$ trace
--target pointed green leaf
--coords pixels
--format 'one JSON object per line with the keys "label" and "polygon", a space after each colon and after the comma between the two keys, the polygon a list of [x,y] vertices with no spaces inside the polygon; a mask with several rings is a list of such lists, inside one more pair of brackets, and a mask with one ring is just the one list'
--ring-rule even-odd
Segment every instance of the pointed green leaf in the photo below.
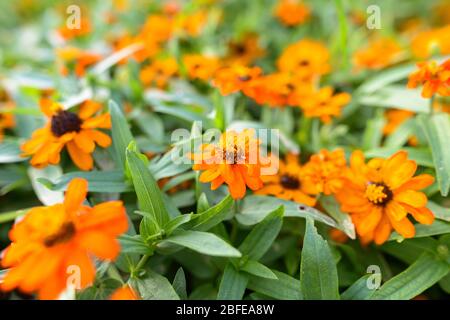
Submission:
{"label": "pointed green leaf", "polygon": [[113,148],[114,146],[116,164],[118,168],[124,168],[126,158],[125,154],[128,146],[133,139],[128,123],[118,104],[115,101],[111,100],[109,102],[109,110],[111,117],[112,128],[111,130],[112,134]]}
{"label": "pointed green leaf", "polygon": [[241,300],[244,294],[248,281],[247,275],[236,270],[232,263],[229,262],[226,266],[220,283],[219,290],[217,298],[219,300]]}

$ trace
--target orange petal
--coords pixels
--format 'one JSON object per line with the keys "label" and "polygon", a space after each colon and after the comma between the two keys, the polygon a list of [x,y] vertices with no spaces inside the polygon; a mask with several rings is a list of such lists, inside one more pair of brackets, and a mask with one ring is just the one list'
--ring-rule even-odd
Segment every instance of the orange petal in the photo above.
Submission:
{"label": "orange petal", "polygon": [[97,257],[101,259],[108,260],[114,260],[117,256],[120,250],[119,242],[110,235],[100,232],[91,231],[93,232],[82,232],[77,238],[80,244],[89,252],[93,254]]}
{"label": "orange petal", "polygon": [[402,220],[398,221],[394,219],[390,216],[388,216],[393,227],[397,232],[405,238],[410,238],[414,237],[415,233],[415,228],[413,224],[409,221],[407,217],[403,218]]}
{"label": "orange petal", "polygon": [[94,151],[95,147],[95,143],[86,130],[82,130],[74,136],[74,141],[78,147],[80,149],[85,153],[91,153]]}
{"label": "orange petal", "polygon": [[91,138],[92,139],[100,146],[104,148],[108,147],[111,145],[112,141],[110,136],[100,131],[96,130],[89,130],[88,133]]}
{"label": "orange petal", "polygon": [[413,177],[402,185],[397,189],[396,188],[395,192],[401,192],[404,190],[412,189],[413,190],[420,190],[429,186],[433,184],[435,179],[432,175],[426,174],[423,174]]}
{"label": "orange petal", "polygon": [[70,156],[74,163],[81,169],[87,171],[92,169],[93,167],[93,159],[91,155],[91,154],[83,152],[82,150],[78,148],[76,144],[72,141],[67,144],[67,149]]}
{"label": "orange petal", "polygon": [[425,194],[421,192],[413,190],[406,190],[394,196],[394,200],[411,206],[417,208],[424,207],[426,204],[428,199],[427,198]]}
{"label": "orange petal", "polygon": [[382,216],[382,212],[381,209],[377,208],[373,208],[371,211],[363,216],[361,222],[356,225],[358,233],[362,236],[363,236],[371,232],[375,229],[379,222]]}
{"label": "orange petal", "polygon": [[383,215],[383,216],[375,230],[374,235],[374,242],[378,245],[380,245],[384,243],[389,237],[391,233],[392,228],[389,219],[387,215]]}
{"label": "orange petal", "polygon": [[75,178],[71,180],[68,186],[67,191],[65,195],[64,203],[65,209],[69,212],[74,212],[78,210],[82,205],[86,197],[88,190],[88,184],[87,180],[80,178]]}
{"label": "orange petal", "polygon": [[390,201],[386,206],[385,210],[386,210],[387,215],[393,220],[399,221],[405,218],[407,214],[407,212],[405,208],[397,202],[395,201]]}
{"label": "orange petal", "polygon": [[408,206],[405,208],[409,211],[408,212],[412,214],[415,220],[422,224],[424,224],[429,225],[433,223],[435,218],[433,214],[429,209],[425,207],[421,208],[416,208]]}

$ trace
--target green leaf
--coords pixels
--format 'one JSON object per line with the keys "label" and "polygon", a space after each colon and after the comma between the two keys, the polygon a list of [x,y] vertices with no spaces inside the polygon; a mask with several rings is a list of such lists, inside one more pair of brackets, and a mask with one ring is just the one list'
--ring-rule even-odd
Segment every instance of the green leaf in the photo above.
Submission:
{"label": "green leaf", "polygon": [[244,198],[239,212],[236,216],[236,218],[240,224],[248,226],[254,225],[260,222],[269,214],[275,210],[280,206],[284,206],[284,217],[299,217],[301,218],[310,217],[315,220],[326,224],[332,227],[339,228],[338,224],[331,218],[327,215],[314,208],[291,201],[284,200],[269,196],[261,196],[251,195]]}
{"label": "green leaf", "polygon": [[17,218],[26,214],[30,209],[22,209],[20,210],[12,211],[8,212],[4,212],[0,213],[0,224],[3,223],[15,220]]}
{"label": "green leaf", "polygon": [[381,141],[383,137],[383,128],[385,124],[385,120],[382,113],[376,117],[367,121],[366,128],[363,135],[362,144],[362,150],[368,150],[380,147]]}
{"label": "green leaf", "polygon": [[[138,198],[140,211],[146,212],[153,217],[159,228],[165,225],[171,220],[168,212],[164,205],[164,204],[161,192],[155,180],[146,165],[137,153],[129,148],[126,151],[127,166],[130,172],[134,187]],[[152,233],[143,235],[145,237],[150,236],[154,233],[161,231],[155,228]],[[143,218],[147,220],[147,217]]]}
{"label": "green leaf", "polygon": [[185,247],[203,254],[214,256],[229,257],[240,257],[241,253],[236,249],[226,242],[217,236],[211,233],[195,231],[184,231],[180,230],[173,234],[169,237],[161,241],[158,246],[170,243]]}
{"label": "green leaf", "polygon": [[439,205],[434,202],[430,201],[428,201],[427,204],[427,208],[431,210],[436,218],[449,222],[450,222],[450,208],[446,208]]}
{"label": "green leaf", "polygon": [[122,112],[121,109],[115,101],[111,100],[109,102],[109,111],[111,116],[112,130],[111,128],[113,145],[115,153],[115,158],[117,167],[121,169],[125,167],[126,154],[126,150],[133,138],[132,134],[125,116]]}
{"label": "green leaf", "polygon": [[355,234],[355,228],[351,219],[350,215],[341,211],[339,204],[333,196],[326,196],[324,195],[320,197],[320,203],[322,207],[326,210],[328,214],[334,218],[337,222],[341,230],[348,236],[352,239],[355,239],[356,235]]}
{"label": "green leaf", "polygon": [[249,259],[255,260],[259,260],[267,251],[270,247],[277,236],[281,228],[282,224],[282,219],[284,210],[282,206],[281,206],[265,217],[263,221],[257,224],[247,236],[239,247],[240,252],[245,256],[248,256]]}
{"label": "green leaf", "polygon": [[5,139],[4,141],[0,142],[0,163],[11,163],[22,162],[26,160],[26,158],[19,156],[21,155],[20,144],[19,140]]}
{"label": "green leaf", "polygon": [[[448,222],[436,219],[431,225],[415,224],[415,230],[416,230],[414,238],[418,238],[425,237],[442,234],[450,233],[450,222]],[[390,236],[389,240],[393,240],[402,241],[403,237],[399,234],[397,232],[393,232]]]}
{"label": "green leaf", "polygon": [[150,254],[153,252],[152,251],[146,243],[145,243],[140,235],[132,235],[124,234],[119,237],[119,241],[121,246],[121,252],[124,253],[134,253],[144,255]]}
{"label": "green leaf", "polygon": [[341,299],[344,300],[369,300],[375,291],[374,289],[369,289],[368,284],[367,286],[367,281],[371,275],[365,275],[359,279],[348,288],[341,294]]}
{"label": "green leaf", "polygon": [[[407,147],[400,148],[408,153],[408,158],[415,161],[420,165],[432,168],[434,166],[431,154],[428,149],[423,149]],[[378,157],[387,158],[399,151],[399,148],[396,147],[392,148],[382,147],[384,148],[378,148],[366,151],[364,153],[367,158],[373,158]]]}
{"label": "green leaf", "polygon": [[220,283],[219,290],[217,298],[219,300],[241,300],[244,294],[248,281],[248,279],[246,275],[236,270],[232,263],[229,262],[226,266]]}
{"label": "green leaf", "polygon": [[418,115],[418,123],[424,132],[432,153],[434,165],[435,169],[436,169],[437,179],[442,196],[447,196],[450,188],[450,150],[449,146],[450,136],[450,118],[448,114],[444,113],[438,113],[431,115]]}
{"label": "green leaf", "polygon": [[79,172],[74,172],[63,175],[53,180],[53,181],[42,177],[37,180],[49,189],[55,191],[60,191],[65,190],[67,185],[72,179],[78,177],[88,180],[89,192],[112,193],[120,193],[132,190],[130,186],[125,183],[125,178],[122,170],[114,170],[110,171],[101,171]]}
{"label": "green leaf", "polygon": [[418,260],[411,265],[404,271],[392,278],[381,286],[379,290],[374,293],[371,299],[381,300],[408,300],[417,296],[436,283],[445,276],[449,272],[450,268],[445,262],[441,261],[429,254],[423,254]]}
{"label": "green leaf", "polygon": [[439,285],[442,289],[443,290],[448,294],[450,294],[450,273],[449,273],[439,281]]}
{"label": "green leaf", "polygon": [[144,279],[132,279],[133,287],[137,288],[140,295],[143,300],[178,300],[180,299],[176,292],[170,283],[167,278],[155,272],[148,270]]}
{"label": "green leaf", "polygon": [[300,281],[284,273],[274,270],[272,270],[278,279],[268,279],[250,275],[249,280],[247,287],[254,291],[276,299],[285,300],[303,300],[302,294],[300,290]]}
{"label": "green leaf", "polygon": [[388,148],[399,148],[403,146],[414,133],[416,129],[416,124],[414,120],[415,119],[408,119],[399,125],[394,132],[393,132],[387,136],[385,141],[384,146]]}
{"label": "green leaf", "polygon": [[191,214],[182,214],[170,220],[163,228],[166,234],[169,235],[173,233],[176,229],[190,221],[193,215]]}
{"label": "green leaf", "polygon": [[182,300],[186,300],[187,298],[186,284],[186,280],[184,271],[182,267],[180,267],[175,275],[172,285],[174,289],[178,295]]}
{"label": "green leaf", "polygon": [[305,299],[321,299],[334,300],[339,299],[338,282],[338,277],[336,265],[330,249],[327,243],[317,232],[312,219],[307,218],[306,226],[306,230],[304,238],[301,259],[300,279],[302,292]]}
{"label": "green leaf", "polygon": [[394,68],[390,68],[383,71],[377,72],[375,76],[371,77],[367,80],[359,87],[355,93],[359,95],[366,95],[372,93],[385,87],[390,84],[407,78],[410,73],[416,69],[416,65],[413,63],[407,63],[409,64],[399,66]]}
{"label": "green leaf", "polygon": [[271,279],[278,279],[276,275],[269,268],[262,264],[254,260],[249,260],[243,265],[245,266],[240,267],[240,270],[262,278]]}
{"label": "green leaf", "polygon": [[186,228],[189,229],[199,231],[207,231],[221,222],[226,218],[233,203],[233,199],[228,195],[223,199],[216,205],[200,213],[192,215],[191,221],[187,224]]}
{"label": "green leaf", "polygon": [[38,198],[44,205],[49,206],[60,203],[64,202],[64,195],[62,191],[53,191],[49,189],[39,182],[38,178],[53,179],[62,176],[62,171],[61,167],[57,166],[48,166],[42,169],[38,169],[33,167],[28,167],[28,173],[33,189],[35,193]]}

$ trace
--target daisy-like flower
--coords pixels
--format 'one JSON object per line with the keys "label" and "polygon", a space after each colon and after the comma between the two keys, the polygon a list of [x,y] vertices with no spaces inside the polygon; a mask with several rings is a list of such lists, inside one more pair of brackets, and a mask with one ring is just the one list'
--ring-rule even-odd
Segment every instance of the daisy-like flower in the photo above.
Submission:
{"label": "daisy-like flower", "polygon": [[140,78],[144,85],[150,86],[154,85],[160,88],[164,88],[168,83],[171,78],[177,74],[178,70],[178,64],[174,58],[166,58],[164,59],[154,60],[150,65],[142,69],[140,73]]}
{"label": "daisy-like flower", "polygon": [[418,70],[410,74],[407,86],[409,88],[415,88],[419,85],[423,85],[422,93],[422,97],[427,98],[431,98],[435,93],[439,94],[443,96],[450,96],[450,58],[443,63],[439,65],[435,61],[427,62],[420,62],[417,64]]}
{"label": "daisy-like flower", "polygon": [[121,201],[110,201],[91,207],[84,205],[84,201],[88,190],[88,183],[85,179],[76,178],[69,183],[64,202],[47,207],[36,207],[30,210],[21,221],[15,224],[9,234],[12,243],[4,252],[2,262],[3,267],[10,268],[7,272],[1,285],[2,290],[8,291],[17,288],[26,293],[38,293],[40,299],[56,299],[68,286],[75,285],[82,289],[93,283],[96,271],[94,265],[93,256],[103,260],[114,260],[119,253],[120,247],[116,238],[128,229],[125,209]]}
{"label": "daisy-like flower", "polygon": [[64,147],[66,147],[70,157],[75,164],[82,170],[91,170],[93,167],[93,161],[92,154],[96,146],[96,144],[104,148],[108,147],[111,143],[111,138],[106,134],[97,129],[111,129],[111,122],[109,113],[104,113],[96,116],[102,108],[102,104],[92,101],[87,101],[80,106],[78,113],[73,112],[63,109],[61,105],[46,99],[41,100],[41,110],[48,118],[47,124],[33,133],[31,139],[24,143],[21,148],[23,152],[22,156],[26,157],[32,156],[30,163],[36,167],[44,167],[50,164],[54,165],[60,163],[60,154]]}
{"label": "daisy-like flower", "polygon": [[310,16],[311,12],[310,8],[303,3],[297,0],[279,0],[275,9],[275,16],[284,24],[288,26],[295,26],[304,23]]}
{"label": "daisy-like flower", "polygon": [[228,55],[224,59],[227,64],[234,65],[248,65],[252,64],[255,60],[265,55],[265,50],[260,46],[259,42],[259,38],[258,34],[254,33],[245,33],[242,38],[237,41],[233,41],[229,42],[228,47]]}
{"label": "daisy-like flower", "polygon": [[330,67],[329,63],[330,55],[326,47],[320,42],[307,39],[303,39],[296,43],[289,45],[282,53],[277,62],[277,66],[280,71],[296,73],[304,78],[313,78],[314,76],[318,76],[326,74],[330,71]]}
{"label": "daisy-like flower", "polygon": [[309,206],[314,206],[316,203],[316,199],[315,195],[317,194],[315,186],[308,181],[304,179],[303,168],[300,164],[297,155],[293,154],[287,154],[285,160],[286,161],[279,160],[272,156],[270,161],[279,161],[279,172],[275,175],[266,175],[261,177],[264,183],[264,187],[256,191],[255,194],[264,195],[272,195],[285,200],[291,200]]}
{"label": "daisy-like flower", "polygon": [[360,69],[370,69],[375,70],[384,68],[399,61],[401,57],[403,51],[399,44],[395,40],[388,38],[382,38],[370,41],[368,46],[355,52],[353,58],[355,66]]}
{"label": "daisy-like flower", "polygon": [[114,291],[110,298],[110,300],[139,300],[139,296],[137,292],[133,289],[132,289],[130,285],[124,285]]}
{"label": "daisy-like flower", "polygon": [[333,117],[337,117],[341,115],[342,109],[350,102],[351,98],[350,94],[344,92],[336,94],[333,94],[334,91],[332,87],[323,87],[317,91],[303,98],[300,102],[300,107],[304,113],[305,117],[312,117],[319,118],[325,123],[329,123]]}
{"label": "daisy-like flower", "polygon": [[247,186],[254,191],[260,189],[263,185],[261,178],[261,170],[260,141],[254,137],[256,133],[251,129],[247,129],[240,133],[233,131],[227,131],[221,135],[218,143],[202,144],[200,148],[200,153],[190,155],[194,161],[193,170],[199,170],[203,171],[199,178],[200,182],[205,183],[211,182],[211,190],[217,189],[224,183],[228,185],[229,192],[234,199],[242,199],[245,195]]}
{"label": "daisy-like flower", "polygon": [[240,65],[234,65],[234,66],[222,68],[218,70],[215,75],[213,81],[213,85],[219,89],[222,95],[228,95],[235,92],[239,91],[243,91],[244,93],[250,82],[260,76],[262,72],[259,67],[247,67]]}
{"label": "daisy-like flower", "polygon": [[435,54],[439,54],[444,55],[450,54],[450,25],[440,28],[424,31],[418,34],[412,41],[411,45],[411,49],[414,55],[418,58],[422,59],[426,59]]}
{"label": "daisy-like flower", "polygon": [[183,58],[183,62],[187,70],[189,78],[194,79],[199,79],[205,81],[207,81],[212,78],[216,71],[219,67],[220,63],[218,58],[206,56],[198,54],[192,54],[190,55],[185,55]]}
{"label": "daisy-like flower", "polygon": [[339,191],[343,185],[343,173],[346,167],[346,161],[344,151],[341,149],[330,151],[323,149],[318,153],[311,156],[309,161],[305,165],[303,171],[304,179],[308,181],[308,183],[314,186],[316,193],[323,193],[327,195],[333,194]]}
{"label": "daisy-like flower", "polygon": [[407,152],[399,151],[387,159],[377,158],[372,159],[366,164],[364,160],[364,154],[360,151],[356,151],[351,155],[350,167],[346,173],[343,189],[335,195],[340,203],[342,211],[350,213],[357,232],[364,244],[373,241],[377,244],[382,244],[388,239],[393,229],[405,238],[412,238],[415,234],[415,227],[408,217],[408,212],[418,222],[424,224],[431,224],[434,219],[434,215],[426,206],[428,200],[425,194],[419,191],[433,183],[434,179],[431,175],[425,174],[414,176],[417,166],[416,162],[407,159]]}
{"label": "daisy-like flower", "polygon": [[203,29],[207,21],[208,16],[206,11],[201,10],[189,15],[180,15],[177,24],[177,29],[189,36],[194,37],[199,35]]}

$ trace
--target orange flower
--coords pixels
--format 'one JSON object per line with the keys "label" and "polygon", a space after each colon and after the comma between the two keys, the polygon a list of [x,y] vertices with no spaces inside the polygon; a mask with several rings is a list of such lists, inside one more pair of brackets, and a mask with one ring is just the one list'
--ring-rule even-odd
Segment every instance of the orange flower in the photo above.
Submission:
{"label": "orange flower", "polygon": [[412,51],[415,56],[422,59],[426,59],[435,54],[439,54],[443,55],[450,54],[450,25],[448,26],[419,33],[412,41],[411,46]]}
{"label": "orange flower", "polygon": [[140,78],[142,82],[146,85],[155,85],[160,88],[164,88],[167,84],[170,79],[176,74],[178,70],[178,66],[176,60],[173,58],[166,58],[164,59],[154,60],[150,65],[142,69],[140,73]]}
{"label": "orange flower", "polygon": [[180,18],[178,23],[179,25],[179,29],[188,35],[192,37],[195,37],[199,35],[203,29],[203,28],[207,21],[208,15],[207,17],[207,12],[203,11],[199,11],[190,15],[182,16]]}
{"label": "orange flower", "polygon": [[425,188],[433,183],[434,179],[431,175],[423,174],[414,177],[417,167],[415,162],[407,159],[407,152],[399,151],[387,159],[377,158],[371,160],[366,164],[364,160],[364,154],[360,151],[355,151],[351,157],[350,164],[343,187],[336,197],[340,203],[342,211],[350,213],[357,232],[364,244],[373,241],[377,244],[382,244],[389,238],[392,228],[405,238],[412,238],[416,232],[414,226],[408,218],[408,213],[412,215],[417,222],[424,224],[431,224],[434,219],[433,213],[426,208],[427,200],[426,195],[418,190]]}
{"label": "orange flower", "polygon": [[333,88],[329,87],[325,87],[318,90],[318,91],[307,96],[300,102],[300,107],[304,113],[305,117],[316,117],[321,119],[325,123],[329,123],[332,116],[340,116],[342,108],[350,102],[351,98],[349,94],[344,92],[333,95]]}
{"label": "orange flower", "polygon": [[64,48],[60,48],[56,49],[56,53],[57,57],[61,60],[61,73],[66,76],[69,72],[68,66],[74,66],[74,71],[77,76],[81,77],[85,74],[85,70],[90,66],[98,62],[102,58],[101,55],[81,50],[77,48],[73,47],[68,47]]}
{"label": "orange flower", "polygon": [[[394,110],[389,110],[385,112],[385,117],[387,121],[383,129],[383,134],[387,136],[391,134],[396,131],[399,126],[404,122],[413,117],[415,113],[410,111],[398,109],[392,109]],[[409,144],[415,147],[418,143],[417,138],[414,136],[409,137]]]}
{"label": "orange flower", "polygon": [[305,166],[303,171],[304,177],[310,184],[314,185],[315,191],[317,193],[323,193],[327,195],[333,194],[339,191],[343,185],[343,173],[346,167],[346,161],[344,151],[341,149],[337,149],[333,151],[329,151],[324,149],[318,153],[313,155]]}
{"label": "orange flower", "polygon": [[259,146],[261,142],[254,138],[255,130],[247,129],[240,133],[233,131],[228,131],[222,134],[218,142],[213,144],[203,144],[200,148],[201,153],[190,155],[194,161],[193,170],[201,170],[203,171],[198,180],[203,183],[211,182],[211,191],[219,188],[223,183],[227,183],[231,196],[235,199],[242,199],[245,195],[247,186],[252,190],[259,190],[263,185],[261,178],[261,162]]}
{"label": "orange flower", "polygon": [[[161,51],[161,47],[157,42],[153,41],[146,41],[140,34],[134,37],[128,34],[125,34],[114,40],[112,46],[113,44],[114,51],[118,51],[132,45],[139,44],[143,46],[133,54],[134,59],[138,62],[143,62],[145,59],[154,57],[158,53]],[[118,63],[122,64],[124,63],[129,59],[125,58]]]}
{"label": "orange flower", "polygon": [[0,144],[3,140],[4,134],[4,130],[7,129],[13,128],[15,126],[15,122],[13,114],[6,112],[0,112]]}
{"label": "orange flower", "polygon": [[132,289],[130,285],[124,285],[114,291],[110,298],[110,300],[139,300],[139,296],[136,291]]}
{"label": "orange flower", "polygon": [[69,28],[66,24],[60,28],[58,29],[58,33],[66,40],[71,40],[71,39],[89,34],[92,30],[91,22],[86,18],[81,16],[79,28],[75,25],[75,26]]}
{"label": "orange flower", "polygon": [[214,74],[219,67],[219,60],[215,57],[210,57],[197,54],[193,54],[189,55],[185,55],[183,58],[183,62],[187,70],[188,76],[192,79],[198,79],[206,81],[212,78]]}
{"label": "orange flower", "polygon": [[161,43],[166,41],[170,39],[173,33],[174,29],[174,23],[172,19],[166,16],[162,15],[155,15],[157,14],[148,16],[146,21],[139,35],[144,39],[145,42],[152,42]]}
{"label": "orange flower", "polygon": [[272,195],[285,200],[292,200],[308,206],[314,206],[316,203],[316,199],[313,195],[317,195],[316,188],[310,182],[304,179],[303,169],[299,162],[297,155],[293,154],[286,154],[286,161],[279,160],[272,156],[272,161],[279,161],[279,172],[275,175],[261,176],[265,186],[256,191],[255,194],[264,195]]}
{"label": "orange flower", "polygon": [[213,85],[219,89],[223,95],[227,95],[241,90],[245,91],[251,81],[259,77],[261,73],[261,69],[258,67],[247,67],[239,65],[218,69],[213,80]]}
{"label": "orange flower", "polygon": [[87,101],[81,105],[78,113],[71,112],[63,109],[58,103],[54,103],[44,98],[41,102],[41,110],[48,118],[47,124],[43,127],[35,131],[30,139],[22,145],[23,157],[32,156],[31,164],[36,167],[44,167],[50,164],[58,164],[60,161],[60,153],[65,146],[73,162],[82,170],[91,170],[93,167],[93,159],[91,155],[95,148],[96,144],[104,148],[108,147],[111,143],[111,138],[106,134],[96,129],[107,129],[111,128],[110,113],[106,113],[99,115],[94,115],[102,109],[102,104],[92,101]]}
{"label": "orange flower", "polygon": [[450,59],[439,65],[434,61],[428,62],[419,62],[417,65],[419,69],[411,74],[410,73],[409,80],[407,86],[409,88],[416,88],[419,84],[423,85],[422,93],[422,97],[427,98],[431,97],[437,93],[443,96],[450,96]]}
{"label": "orange flower", "polygon": [[386,67],[399,61],[400,58],[403,51],[399,44],[395,40],[388,38],[382,38],[370,41],[367,47],[359,50],[355,53],[353,57],[356,67],[364,69],[381,69]]}
{"label": "orange flower", "polygon": [[265,50],[260,46],[259,42],[259,38],[257,34],[253,33],[247,33],[238,41],[231,41],[228,45],[229,52],[225,60],[225,61],[231,65],[237,64],[244,65],[249,65],[253,63],[257,59],[261,57],[265,54]]}
{"label": "orange flower", "polygon": [[39,299],[56,299],[60,293],[70,285],[75,285],[77,289],[82,289],[92,284],[95,277],[95,266],[91,256],[104,260],[114,260],[119,253],[120,247],[116,238],[128,229],[125,209],[121,201],[113,201],[102,203],[91,208],[83,204],[88,190],[88,184],[86,180],[77,177],[71,181],[68,187],[64,202],[47,207],[36,207],[29,210],[24,219],[14,225],[9,234],[12,243],[4,252],[2,263],[3,267],[11,269],[5,275],[1,288],[7,291],[17,288],[26,293],[38,292]]}
{"label": "orange flower", "polygon": [[287,47],[280,56],[277,62],[278,69],[283,72],[290,72],[297,73],[305,78],[313,78],[313,76],[319,76],[328,73],[330,70],[329,60],[330,56],[326,47],[321,42],[313,41],[315,40],[304,39]]}
{"label": "orange flower", "polygon": [[334,228],[333,228],[329,230],[329,235],[332,240],[338,243],[346,243],[349,239],[349,237],[342,231],[338,229]]}
{"label": "orange flower", "polygon": [[304,23],[309,17],[311,12],[309,7],[299,1],[295,0],[279,0],[277,5],[275,9],[275,16],[284,24],[288,26],[295,26]]}

